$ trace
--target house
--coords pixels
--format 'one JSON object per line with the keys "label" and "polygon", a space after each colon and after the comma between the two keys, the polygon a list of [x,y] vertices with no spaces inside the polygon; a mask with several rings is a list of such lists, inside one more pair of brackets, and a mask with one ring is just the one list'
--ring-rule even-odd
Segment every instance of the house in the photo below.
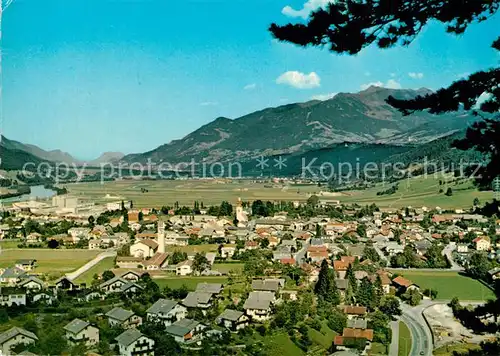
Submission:
{"label": "house", "polygon": [[146,312],[148,321],[158,321],[163,322],[165,326],[171,325],[172,323],[185,318],[187,315],[187,308],[181,305],[175,301],[166,299],[158,299]]}
{"label": "house", "polygon": [[185,260],[187,261],[180,262],[176,267],[176,275],[180,276],[184,276],[192,274],[193,271],[192,268],[193,261],[191,260]]}
{"label": "house", "polygon": [[251,285],[253,290],[256,291],[265,291],[275,293],[277,293],[280,288],[284,287],[285,281],[282,279],[266,279],[262,280],[253,280]]}
{"label": "house", "polygon": [[130,246],[130,254],[131,256],[144,258],[151,257],[157,252],[158,248],[158,244],[156,241],[149,239],[143,239],[145,240],[140,240]]}
{"label": "house", "polygon": [[500,267],[496,267],[488,271],[488,274],[493,281],[497,280],[495,279],[500,279]]}
{"label": "house", "polygon": [[17,345],[22,344],[26,345],[33,344],[38,340],[37,336],[33,333],[19,327],[13,327],[8,330],[0,334],[0,349],[2,355],[11,355],[12,353],[11,348]]}
{"label": "house", "polygon": [[118,326],[127,329],[133,327],[137,327],[142,325],[142,318],[131,311],[119,307],[115,307],[105,314],[108,318],[108,322],[111,327]]}
{"label": "house", "polygon": [[26,293],[24,289],[16,287],[4,287],[0,289],[0,305],[10,307],[15,305],[16,306],[26,305]]}
{"label": "house", "polygon": [[185,299],[182,300],[181,304],[188,308],[201,308],[204,314],[209,307],[210,309],[212,298],[212,293],[200,292],[189,292]]}
{"label": "house", "polygon": [[198,340],[203,338],[202,332],[206,327],[205,325],[195,320],[184,318],[166,327],[165,332],[174,337],[177,342],[182,343],[192,340]]}
{"label": "house", "polygon": [[31,291],[34,290],[40,290],[44,288],[44,282],[38,278],[34,276],[28,276],[30,277],[20,279],[17,284],[18,287],[23,288],[24,288]]}
{"label": "house", "polygon": [[148,260],[143,263],[144,266],[146,270],[159,270],[164,267],[168,264],[167,261],[168,254],[167,253],[163,253],[157,252]]}
{"label": "house", "polygon": [[16,284],[20,277],[21,277],[27,273],[23,270],[17,267],[12,267],[4,270],[2,274],[0,276],[0,282],[11,286]]}
{"label": "house", "polygon": [[489,237],[487,236],[482,236],[475,238],[473,241],[474,244],[475,242],[476,250],[481,251],[487,251],[490,249],[491,241]]}
{"label": "house", "polygon": [[306,257],[312,261],[313,262],[320,262],[324,259],[328,259],[328,251],[326,247],[327,246],[309,246],[307,250],[307,252]]}
{"label": "house", "polygon": [[366,329],[367,327],[367,320],[363,318],[357,318],[355,319],[348,319],[347,322],[347,328],[356,329]]}
{"label": "house", "polygon": [[134,356],[138,355],[145,356],[154,356],[154,347],[155,341],[143,335],[141,332],[134,328],[130,328],[132,329],[128,329],[115,338],[117,342],[120,356]]}
{"label": "house", "polygon": [[98,287],[100,290],[107,294],[113,293],[120,292],[122,287],[130,282],[121,277],[116,276],[100,284]]}
{"label": "house", "polygon": [[216,253],[211,252],[207,252],[205,256],[205,257],[210,265],[211,267],[214,264],[216,256]]}
{"label": "house", "polygon": [[237,247],[233,246],[226,245],[221,248],[221,257],[224,258],[231,258],[234,254],[236,250],[236,248]]}
{"label": "house", "polygon": [[419,289],[419,287],[411,281],[401,276],[395,277],[392,281],[396,288],[401,292],[405,292],[410,289]]}
{"label": "house", "polygon": [[144,261],[141,257],[120,256],[119,256],[116,259],[116,264],[117,264],[119,268],[139,268],[140,265],[141,267]]}
{"label": "house", "polygon": [[20,259],[22,260],[17,260],[15,263],[15,267],[21,269],[25,271],[31,271],[35,269],[36,261],[35,259]]}
{"label": "house", "polygon": [[342,336],[339,335],[334,337],[334,345],[340,350],[347,350],[351,346],[357,345],[360,340],[370,341],[371,343],[374,334],[372,329],[364,329],[344,328],[343,331]]}
{"label": "house", "polygon": [[121,278],[126,280],[135,282],[139,281],[139,280],[142,275],[142,273],[134,271],[131,270],[126,272],[120,276]]}
{"label": "house", "polygon": [[362,306],[354,306],[348,305],[343,307],[343,311],[348,317],[350,319],[354,317],[363,317],[365,316],[367,312],[367,308]]}
{"label": "house", "polygon": [[464,243],[458,243],[457,246],[457,252],[460,253],[468,253],[468,244]]}
{"label": "house", "polygon": [[245,244],[244,250],[246,251],[250,250],[254,250],[258,248],[259,246],[258,242],[256,241],[246,241]]}
{"label": "house", "polygon": [[243,312],[230,309],[225,309],[216,319],[216,323],[223,326],[229,330],[235,332],[241,329],[246,327],[249,323],[249,319]]}
{"label": "house", "polygon": [[86,346],[90,346],[98,344],[99,340],[99,329],[98,329],[87,322],[79,319],[75,319],[64,326],[65,334],[67,340],[69,344],[74,345],[83,342]]}
{"label": "house", "polygon": [[223,292],[223,285],[219,283],[211,283],[201,282],[203,283],[198,283],[196,288],[196,292],[208,293],[218,295]]}
{"label": "house", "polygon": [[77,289],[77,285],[76,284],[72,282],[72,280],[65,276],[64,276],[55,281],[55,286],[57,291],[58,289],[65,290],[72,290]]}
{"label": "house", "polygon": [[275,299],[274,293],[267,291],[252,291],[249,295],[243,306],[247,315],[253,320],[260,321],[270,320],[271,310],[271,303],[273,303]]}
{"label": "house", "polygon": [[77,227],[73,228],[69,228],[68,233],[72,238],[74,243],[76,243],[82,239],[88,239],[91,231],[89,228]]}

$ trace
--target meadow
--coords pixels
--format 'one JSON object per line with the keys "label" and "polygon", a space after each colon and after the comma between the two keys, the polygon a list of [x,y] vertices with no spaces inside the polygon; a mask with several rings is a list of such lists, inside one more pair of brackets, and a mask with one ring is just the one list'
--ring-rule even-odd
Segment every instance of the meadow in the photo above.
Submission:
{"label": "meadow", "polygon": [[415,283],[422,289],[433,289],[438,292],[437,299],[443,299],[450,300],[455,297],[457,297],[461,300],[471,300],[469,301],[494,299],[495,297],[493,291],[478,281],[455,272],[443,271],[401,271],[394,271]]}
{"label": "meadow", "polygon": [[192,206],[194,201],[202,202],[206,205],[218,205],[224,200],[235,203],[240,196],[242,200],[254,201],[258,199],[276,201],[291,201],[295,200],[306,201],[311,193],[318,193],[321,189],[314,185],[284,187],[261,183],[255,183],[248,180],[174,180],[140,181],[123,180],[121,181],[106,182],[78,183],[65,185],[69,192],[76,195],[91,199],[97,203],[104,203],[120,199],[133,201],[135,207],[150,207],[173,206],[176,201],[181,205]]}
{"label": "meadow", "polygon": [[37,264],[34,273],[43,273],[49,276],[50,279],[59,277],[68,272],[74,271],[75,270],[94,258],[100,251],[84,250],[77,250],[73,249],[69,250],[32,249],[31,249],[15,249],[11,250],[5,250],[0,253],[0,268],[5,268],[14,266],[15,262],[20,259],[33,259],[37,260]]}
{"label": "meadow", "polygon": [[[108,182],[78,183],[65,185],[70,193],[91,199],[97,203],[104,203],[118,199],[127,200],[133,200],[135,207],[150,207],[173,206],[176,201],[181,205],[192,206],[194,201],[202,202],[206,205],[218,205],[224,200],[235,203],[240,196],[242,200],[250,201],[259,200],[282,201],[296,201],[305,202],[311,194],[317,194],[322,190],[327,189],[312,185],[299,184],[281,185],[258,183],[247,180],[238,180],[223,179],[219,180],[165,180],[151,181],[127,180]],[[365,190],[357,190],[340,192],[334,199],[338,199],[343,203],[356,203],[364,205],[374,203],[381,207],[392,207],[397,208],[409,206],[420,206],[448,208],[469,208],[476,197],[482,202],[493,199],[493,193],[489,191],[478,191],[473,185],[472,180],[462,181],[456,184],[451,182],[453,178],[449,175],[435,174],[437,175],[421,176],[399,181],[399,188],[397,192],[390,195],[377,195],[377,193],[389,189],[394,183],[382,183]],[[453,195],[448,197],[444,194],[449,186],[453,191]],[[445,183],[440,186],[439,181]]]}
{"label": "meadow", "polygon": [[80,284],[85,282],[87,286],[91,285],[93,278],[95,274],[100,275],[105,271],[114,269],[115,265],[115,257],[109,257],[103,259],[98,263],[77,278],[76,278],[75,282]]}

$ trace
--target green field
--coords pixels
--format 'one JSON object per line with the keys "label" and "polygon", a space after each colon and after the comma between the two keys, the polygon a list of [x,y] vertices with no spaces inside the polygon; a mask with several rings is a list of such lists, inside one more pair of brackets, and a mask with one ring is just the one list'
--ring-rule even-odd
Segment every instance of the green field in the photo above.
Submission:
{"label": "green field", "polygon": [[398,352],[398,356],[408,356],[410,352],[411,349],[412,339],[410,331],[406,324],[400,320],[399,325],[399,331]]}
{"label": "green field", "polygon": [[318,331],[312,328],[309,328],[309,335],[313,343],[317,344],[321,346],[325,349],[329,349],[331,346],[335,336],[337,335],[335,332],[328,327],[326,321],[322,322],[322,326],[321,331]]}
{"label": "green field", "polygon": [[177,251],[189,253],[195,253],[216,252],[218,249],[219,245],[215,244],[201,244],[199,245],[175,246],[170,245],[166,247],[166,252],[172,252]]}
{"label": "green field", "polygon": [[167,286],[173,289],[177,289],[184,285],[186,286],[188,290],[193,291],[195,290],[198,283],[206,282],[207,283],[220,283],[224,284],[228,282],[226,277],[214,277],[204,276],[202,277],[179,277],[159,278],[155,278],[154,282],[159,285],[161,289]]}
{"label": "green field", "polygon": [[[81,183],[65,185],[71,194],[79,195],[89,198],[98,203],[120,200],[133,200],[136,207],[160,207],[164,205],[172,205],[177,201],[182,205],[191,206],[194,201],[201,201],[206,205],[220,204],[223,199],[234,203],[239,196],[244,200],[252,201],[258,199],[276,201],[304,201],[312,194],[318,194],[323,188],[312,185],[275,185],[251,182],[250,180],[186,180],[130,181],[124,181]],[[419,206],[450,208],[470,208],[475,197],[479,198],[481,202],[493,199],[492,193],[487,191],[480,192],[472,185],[472,180],[461,182],[456,185],[450,181],[454,178],[449,175],[436,174],[408,179],[399,181],[399,189],[395,194],[378,196],[377,193],[391,187],[393,183],[380,184],[367,190],[341,192],[332,197],[344,203],[376,204],[382,207],[392,207]],[[448,187],[452,188],[453,194],[450,198],[443,193],[439,193],[440,188],[446,191]],[[440,180],[446,183],[439,185]],[[142,188],[148,190],[144,194]]]}
{"label": "green field", "polygon": [[469,350],[479,350],[480,346],[477,344],[464,344],[460,343],[462,344],[455,344],[444,346],[441,347],[433,350],[433,355],[436,356],[453,356],[453,352],[457,352],[459,354],[464,354]]}
{"label": "green field", "polygon": [[[493,192],[485,191],[479,192],[473,185],[471,180],[463,182],[455,186],[454,183],[439,185],[440,179],[444,182],[453,178],[449,175],[444,176],[438,173],[436,176],[430,175],[426,177],[423,176],[399,181],[399,188],[396,193],[389,195],[383,195],[377,196],[377,192],[383,191],[389,189],[393,184],[379,184],[375,187],[369,189],[358,191],[349,191],[338,197],[341,202],[348,203],[356,203],[364,205],[374,203],[381,207],[394,207],[396,208],[410,206],[425,206],[433,208],[438,206],[442,208],[468,208],[472,206],[474,198],[478,197],[481,202],[493,199]],[[441,188],[445,193],[448,187],[452,188],[453,196],[447,196],[443,193],[438,193]]]}
{"label": "green field", "polygon": [[231,271],[235,273],[236,274],[241,274],[243,270],[244,264],[242,263],[215,263],[212,268],[214,270],[224,273],[228,273]]}
{"label": "green field", "polygon": [[68,272],[74,271],[99,254],[99,251],[85,250],[60,250],[38,249],[19,249],[3,251],[0,255],[0,268],[4,268],[13,266],[16,260],[23,259],[37,259],[37,266],[34,272],[37,273],[43,273],[49,275],[49,278],[56,278]]}
{"label": "green field", "polygon": [[17,249],[19,244],[22,242],[20,241],[10,240],[6,239],[8,240],[0,240],[0,247],[3,249]]}
{"label": "green field", "polygon": [[86,283],[88,287],[91,283],[95,274],[99,275],[103,273],[104,271],[113,269],[115,265],[115,258],[113,257],[107,257],[109,258],[105,258],[91,268],[86,272],[82,274],[76,279],[76,283]]}
{"label": "green field", "polygon": [[[242,200],[293,200],[306,201],[310,193],[318,193],[321,189],[314,185],[295,187],[267,187],[262,183],[255,183],[245,180],[191,180],[187,181],[175,180],[160,180],[156,181],[123,181],[83,183],[69,184],[65,185],[71,194],[80,195],[93,200],[98,203],[120,200],[133,200],[135,207],[160,207],[164,205],[172,206],[177,201],[182,205],[191,206],[194,201],[201,201],[206,205],[218,205],[224,200],[235,203],[240,196]],[[140,188],[145,188],[149,192],[142,193]]]}
{"label": "green field", "polygon": [[438,291],[437,299],[451,300],[452,298],[457,297],[461,300],[486,300],[495,298],[493,291],[478,281],[455,272],[441,271],[402,271],[398,270],[393,272],[400,274],[409,279],[416,284],[422,289],[434,289]]}

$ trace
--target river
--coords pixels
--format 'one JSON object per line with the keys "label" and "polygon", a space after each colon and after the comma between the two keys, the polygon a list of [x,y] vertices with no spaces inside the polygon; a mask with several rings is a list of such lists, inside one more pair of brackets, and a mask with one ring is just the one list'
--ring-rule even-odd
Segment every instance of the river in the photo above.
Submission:
{"label": "river", "polygon": [[26,201],[38,199],[46,199],[56,195],[56,191],[46,188],[42,185],[38,185],[34,186],[31,186],[31,192],[28,194],[24,194],[16,197],[12,197],[3,199],[0,199],[0,202],[5,203],[18,202],[22,201]]}

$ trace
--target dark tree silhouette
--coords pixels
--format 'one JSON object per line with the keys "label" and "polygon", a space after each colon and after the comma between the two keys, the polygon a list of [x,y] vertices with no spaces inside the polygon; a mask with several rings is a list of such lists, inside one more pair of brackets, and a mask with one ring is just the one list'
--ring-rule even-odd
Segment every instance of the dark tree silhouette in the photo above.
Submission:
{"label": "dark tree silhouette", "polygon": [[[328,46],[330,51],[340,54],[357,54],[364,48],[374,44],[381,48],[388,48],[398,45],[409,46],[427,23],[431,21],[441,22],[450,34],[461,34],[472,24],[484,21],[496,13],[500,5],[500,0],[337,0],[325,7],[312,12],[306,23],[280,25],[272,24],[269,29],[276,39],[306,47],[311,46],[321,47]],[[451,111],[474,109],[479,97],[484,93],[488,93],[489,97],[478,108],[486,114],[475,113],[485,120],[474,123],[467,131],[465,139],[455,141],[454,146],[463,150],[474,149],[488,157],[491,161],[479,170],[478,184],[488,185],[494,177],[500,175],[500,121],[490,113],[498,113],[500,109],[500,68],[492,68],[484,71],[480,71],[435,92],[409,100],[399,100],[392,97],[387,98],[388,103],[407,115],[416,111],[427,110],[431,113],[438,114]],[[492,44],[493,48],[500,51],[500,36]]]}

